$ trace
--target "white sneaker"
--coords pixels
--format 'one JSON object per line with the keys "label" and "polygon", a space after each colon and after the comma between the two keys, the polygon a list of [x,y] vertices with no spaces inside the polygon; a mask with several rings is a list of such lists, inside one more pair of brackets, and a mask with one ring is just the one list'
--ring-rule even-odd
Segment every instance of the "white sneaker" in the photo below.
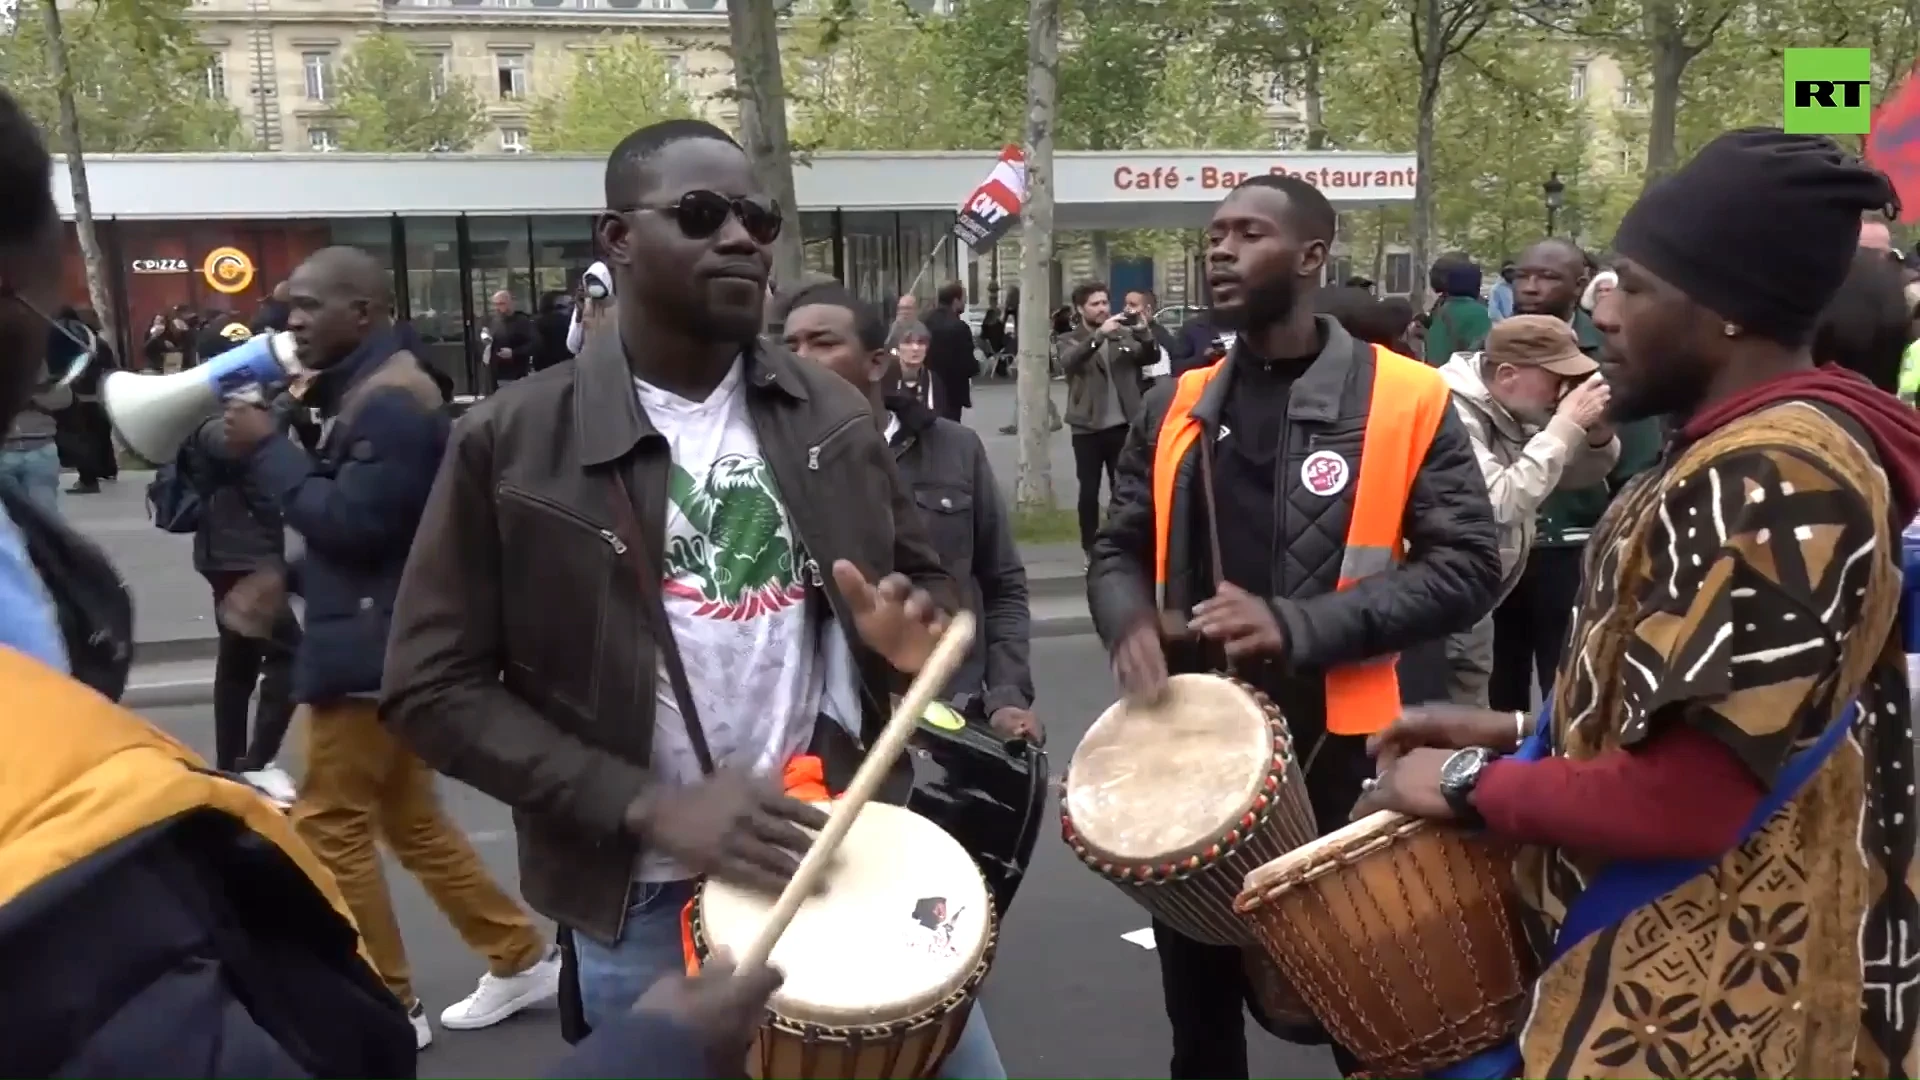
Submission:
{"label": "white sneaker", "polygon": [[557,998],[561,968],[560,954],[557,948],[551,948],[547,955],[520,973],[505,977],[483,974],[474,992],[467,998],[448,1007],[441,1015],[441,1024],[451,1030],[472,1030],[492,1026],[529,1007],[545,1003]]}
{"label": "white sneaker", "polygon": [[284,809],[291,806],[297,797],[297,788],[291,776],[277,765],[271,764],[262,769],[242,773],[243,778]]}
{"label": "white sneaker", "polygon": [[416,1001],[409,1011],[409,1017],[416,1035],[416,1051],[423,1051],[430,1046],[433,1040],[433,1033],[422,1004]]}

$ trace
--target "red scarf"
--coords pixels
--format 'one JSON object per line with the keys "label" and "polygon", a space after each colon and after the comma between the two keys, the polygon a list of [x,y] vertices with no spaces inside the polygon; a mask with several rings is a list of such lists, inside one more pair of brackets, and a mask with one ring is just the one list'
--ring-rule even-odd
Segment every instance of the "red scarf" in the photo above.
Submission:
{"label": "red scarf", "polygon": [[1819,402],[1843,412],[1866,430],[1875,442],[1880,462],[1887,475],[1897,521],[1903,528],[1920,508],[1920,414],[1897,398],[1878,389],[1860,375],[1832,364],[1775,378],[1695,414],[1681,431],[1681,439],[1692,442],[1746,415],[1772,405],[1793,400]]}

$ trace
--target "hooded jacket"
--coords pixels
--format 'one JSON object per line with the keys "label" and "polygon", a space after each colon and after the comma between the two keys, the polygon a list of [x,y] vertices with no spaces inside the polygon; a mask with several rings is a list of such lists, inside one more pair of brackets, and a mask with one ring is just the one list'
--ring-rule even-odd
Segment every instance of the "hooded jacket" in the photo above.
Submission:
{"label": "hooded jacket", "polygon": [[1586,432],[1570,420],[1556,415],[1543,429],[1523,423],[1497,401],[1482,379],[1484,352],[1456,353],[1439,371],[1452,393],[1454,408],[1468,434],[1486,484],[1498,534],[1502,576],[1499,597],[1503,598],[1517,581],[1535,534],[1541,504],[1557,489],[1574,490],[1603,482],[1620,457],[1620,440],[1614,437],[1603,447],[1589,446]]}

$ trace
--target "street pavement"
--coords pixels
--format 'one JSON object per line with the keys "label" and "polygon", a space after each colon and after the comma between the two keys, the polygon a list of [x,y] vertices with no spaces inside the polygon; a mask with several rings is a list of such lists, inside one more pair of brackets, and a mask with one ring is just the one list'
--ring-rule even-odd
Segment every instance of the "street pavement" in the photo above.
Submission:
{"label": "street pavement", "polygon": [[[150,524],[143,499],[152,473],[127,471],[96,495],[62,496],[61,509],[66,518],[105,550],[132,591],[135,610],[136,667],[127,700],[130,705],[153,708],[203,704],[209,697],[216,630],[208,586],[191,568],[192,536],[167,534]],[[1035,637],[1082,634],[1090,630],[1084,600],[1082,559],[1076,543],[1023,545],[1032,590]],[[1014,390],[1009,382],[978,386],[967,421],[981,436],[1004,494],[1010,497],[1018,470],[1018,439],[998,432],[1012,417]],[[1056,500],[1063,507],[1073,504],[1072,452],[1067,433],[1051,432],[1048,443]],[[1056,383],[1050,386],[1057,404],[1064,404],[1064,386]]]}
{"label": "street pavement", "polygon": [[[1145,912],[1079,864],[1060,841],[1057,826],[1043,828],[1030,871],[1002,931],[999,953],[982,999],[1010,1075],[1024,1078],[1165,1076],[1169,1051],[1157,966],[1152,952],[1121,937],[1148,926]],[[1103,652],[1091,636],[1036,640],[1033,650],[1038,709],[1049,730],[1055,777],[1064,773],[1073,746],[1116,695]],[[562,1050],[554,1012],[544,1009],[480,1032],[440,1032],[420,1062],[421,1077],[523,1077],[540,1075]],[[406,937],[419,992],[432,1014],[470,991],[484,964],[465,948],[411,877],[389,861],[388,878]],[[511,819],[503,806],[463,785],[443,780],[446,806],[502,882],[516,882]],[[1278,1042],[1249,1022],[1252,1076],[1299,1078],[1339,1076],[1328,1053]],[[212,750],[212,719],[206,707],[151,709],[151,719],[206,754]],[[647,1076],[645,1062],[636,1062],[634,1076]]]}

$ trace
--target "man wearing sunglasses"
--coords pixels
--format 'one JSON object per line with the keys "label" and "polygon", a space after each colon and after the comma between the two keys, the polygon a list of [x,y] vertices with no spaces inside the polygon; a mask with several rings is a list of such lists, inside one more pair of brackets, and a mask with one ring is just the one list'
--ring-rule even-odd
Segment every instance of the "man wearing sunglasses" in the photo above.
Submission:
{"label": "man wearing sunglasses", "polygon": [[383,717],[434,766],[515,808],[523,896],[573,933],[580,1006],[570,1031],[617,1018],[659,977],[683,969],[681,913],[704,874],[773,894],[787,882],[824,813],[785,795],[776,779],[795,758],[814,757],[830,789],[840,791],[886,721],[885,703],[927,659],[955,595],[859,392],[762,335],[773,241],[784,224],[737,143],[712,124],[678,119],[635,131],[610,154],[597,233],[619,301],[604,332],[589,335],[574,363],[540,372],[474,408],[455,429],[399,591],[383,690]]}

